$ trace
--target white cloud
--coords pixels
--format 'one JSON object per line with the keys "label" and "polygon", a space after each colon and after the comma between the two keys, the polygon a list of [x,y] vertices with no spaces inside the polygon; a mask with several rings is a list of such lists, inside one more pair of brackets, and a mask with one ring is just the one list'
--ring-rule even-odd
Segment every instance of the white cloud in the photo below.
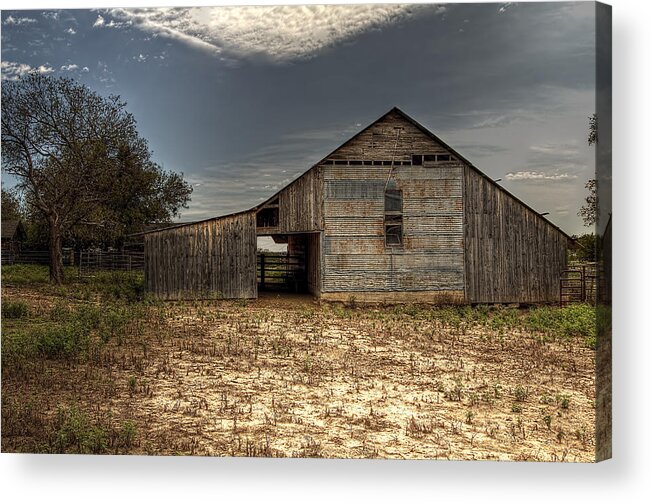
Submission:
{"label": "white cloud", "polygon": [[100,27],[104,25],[105,24],[105,20],[103,16],[99,15],[98,16],[96,20],[93,25],[93,27]]}
{"label": "white cloud", "polygon": [[[305,5],[301,6],[259,6],[176,8],[114,9],[108,12],[114,17],[157,35],[165,35],[206,50],[216,53],[226,52],[238,56],[262,55],[277,61],[287,61],[310,58],[319,51],[367,31],[381,28],[412,16],[414,11],[425,7],[400,5]],[[445,8],[439,7],[435,12],[442,15]]]}
{"label": "white cloud", "polygon": [[56,21],[59,17],[59,12],[57,11],[51,11],[47,12],[43,12],[42,15],[44,18]]}
{"label": "white cloud", "polygon": [[24,17],[14,17],[10,15],[10,16],[7,17],[3,23],[5,25],[19,25],[36,23],[36,20],[32,18]]}
{"label": "white cloud", "polygon": [[512,2],[506,2],[500,7],[498,12],[501,14],[514,5],[514,3]]}
{"label": "white cloud", "polygon": [[530,148],[531,151],[538,154],[548,155],[565,156],[576,156],[579,152],[579,151],[575,143],[573,144],[564,144],[547,143],[543,144],[537,145],[532,145]]}
{"label": "white cloud", "polygon": [[22,76],[30,72],[32,69],[30,65],[14,62],[2,61],[0,64],[1,72],[1,76],[2,80],[17,80]]}
{"label": "white cloud", "polygon": [[74,28],[69,28],[66,30],[66,34],[67,33],[71,35],[75,35],[76,34],[76,30],[72,29]]}
{"label": "white cloud", "polygon": [[505,177],[510,181],[567,181],[577,179],[577,175],[574,174],[555,172],[550,173],[541,171],[519,171],[515,172],[507,173]]}
{"label": "white cloud", "polygon": [[51,73],[55,70],[47,64],[34,68],[27,64],[7,61],[2,61],[0,64],[2,80],[6,80],[10,81],[17,80],[21,77],[31,72],[37,72],[43,74]]}
{"label": "white cloud", "polygon": [[79,68],[79,66],[75,64],[67,64],[69,65],[64,65],[60,67],[60,70],[63,71],[71,71],[78,70]]}
{"label": "white cloud", "polygon": [[37,73],[45,74],[49,73],[54,72],[54,69],[49,66],[46,63],[45,65],[41,65],[38,67],[37,67],[35,71],[39,72]]}

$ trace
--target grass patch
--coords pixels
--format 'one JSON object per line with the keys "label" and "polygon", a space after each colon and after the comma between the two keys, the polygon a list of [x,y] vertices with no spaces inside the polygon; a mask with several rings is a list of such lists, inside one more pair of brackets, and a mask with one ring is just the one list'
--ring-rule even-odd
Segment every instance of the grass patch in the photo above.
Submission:
{"label": "grass patch", "polygon": [[596,345],[596,324],[597,320],[595,307],[585,304],[573,304],[562,308],[556,307],[538,307],[530,310],[527,315],[524,322],[524,327],[531,332],[549,334],[561,337],[573,337],[575,336],[584,337],[588,346],[594,349]]}
{"label": "grass patch", "polygon": [[27,317],[29,313],[29,309],[27,303],[23,301],[19,300],[15,301],[2,299],[2,318],[7,319],[18,319],[22,318]]}

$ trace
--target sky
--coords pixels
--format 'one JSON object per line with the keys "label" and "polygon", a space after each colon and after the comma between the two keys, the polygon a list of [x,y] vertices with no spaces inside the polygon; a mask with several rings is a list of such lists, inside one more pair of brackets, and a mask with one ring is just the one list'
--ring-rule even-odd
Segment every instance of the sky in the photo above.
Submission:
{"label": "sky", "polygon": [[[334,149],[396,105],[414,118],[503,186],[572,235],[587,231],[577,213],[587,193],[583,185],[594,176],[594,147],[587,145],[588,117],[595,112],[595,19],[593,2],[563,3],[521,3],[227,7],[1,11],[1,81],[13,80],[30,71],[75,78],[102,95],[120,94],[137,120],[140,134],[148,140],[155,161],[166,169],[183,173],[194,189],[189,208],[182,211],[181,221],[204,219],[252,207],[304,172]],[[3,172],[5,186],[14,182]]]}

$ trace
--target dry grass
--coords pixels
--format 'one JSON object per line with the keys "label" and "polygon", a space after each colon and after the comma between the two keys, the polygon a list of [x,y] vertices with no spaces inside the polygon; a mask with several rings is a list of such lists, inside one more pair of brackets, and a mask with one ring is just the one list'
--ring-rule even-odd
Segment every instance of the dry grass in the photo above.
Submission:
{"label": "dry grass", "polygon": [[[60,297],[17,284],[3,292],[3,297],[28,303],[29,318],[3,319],[2,451],[311,457],[480,459],[554,461],[594,461],[594,352],[581,337],[560,337],[523,329],[528,313],[516,311],[514,323],[499,320],[513,318],[512,312],[486,310],[458,315],[454,310],[413,307],[354,308],[335,305],[318,305],[308,299],[263,299],[247,302],[172,303],[148,305],[100,304],[97,320],[86,312],[99,304],[77,300],[75,314],[61,314]],[[84,345],[76,352],[29,351],[31,341],[42,334],[34,329],[62,319],[88,327]]]}

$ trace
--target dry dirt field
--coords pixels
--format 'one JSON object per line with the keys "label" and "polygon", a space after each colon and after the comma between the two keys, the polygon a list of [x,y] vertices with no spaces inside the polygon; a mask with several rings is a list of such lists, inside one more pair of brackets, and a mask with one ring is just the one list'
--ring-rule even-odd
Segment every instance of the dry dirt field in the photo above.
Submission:
{"label": "dry dirt field", "polygon": [[[309,298],[266,296],[254,301],[221,301],[153,304],[101,303],[73,293],[21,285],[3,285],[2,301],[27,304],[28,314],[2,319],[2,451],[184,455],[561,461],[593,461],[595,427],[594,352],[581,336],[560,337],[527,328],[527,310],[336,305],[320,305]],[[76,329],[88,334],[79,338]]]}

